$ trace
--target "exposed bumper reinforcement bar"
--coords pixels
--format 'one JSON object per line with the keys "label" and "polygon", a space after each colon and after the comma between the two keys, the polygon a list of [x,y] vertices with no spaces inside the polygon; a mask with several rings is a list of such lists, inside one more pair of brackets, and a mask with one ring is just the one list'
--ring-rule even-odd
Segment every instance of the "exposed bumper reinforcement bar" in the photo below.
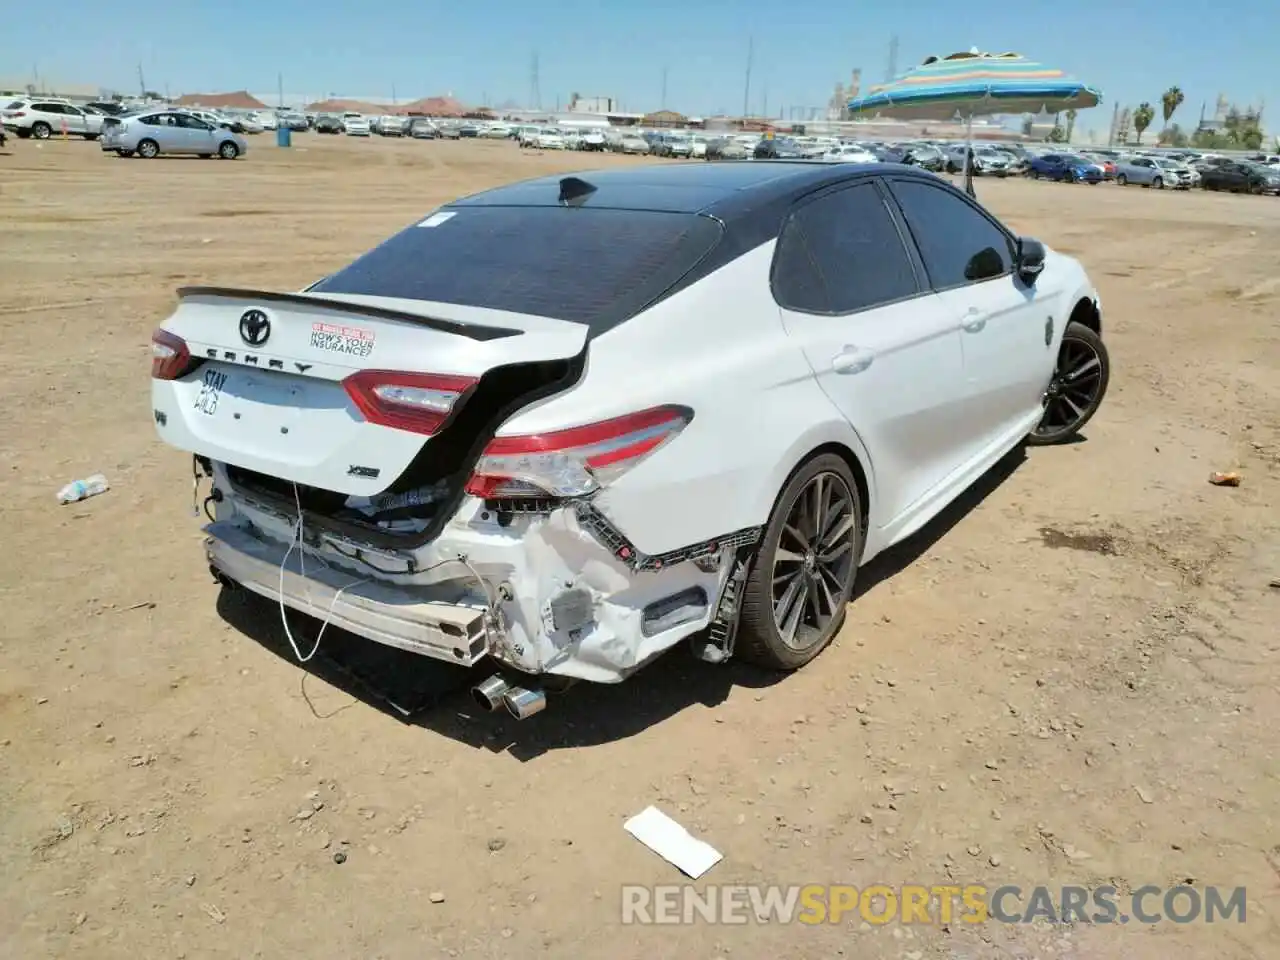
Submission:
{"label": "exposed bumper reinforcement bar", "polygon": [[[422,588],[368,581],[315,560],[308,564],[306,577],[301,576],[297,550],[290,557],[283,576],[283,602],[293,609],[330,622],[335,626],[382,644],[463,666],[473,666],[489,652],[489,640],[483,604],[449,603],[425,598]],[[286,554],[286,546],[257,538],[240,526],[222,522],[206,525],[206,554],[211,567],[225,577],[274,602],[281,600],[281,564]]]}

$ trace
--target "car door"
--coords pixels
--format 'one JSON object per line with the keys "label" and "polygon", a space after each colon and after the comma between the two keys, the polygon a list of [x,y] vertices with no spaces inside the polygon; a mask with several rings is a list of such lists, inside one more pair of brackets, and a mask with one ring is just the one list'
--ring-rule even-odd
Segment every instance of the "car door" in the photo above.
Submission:
{"label": "car door", "polygon": [[888,525],[937,487],[957,464],[965,428],[957,403],[963,373],[957,321],[925,284],[924,275],[878,180],[861,179],[803,200],[790,214],[777,242],[772,282],[785,330],[805,354],[822,390],[859,434],[878,479],[875,519],[879,526]]}
{"label": "car door", "polygon": [[1054,316],[1050,284],[1027,285],[1015,274],[1016,239],[979,206],[950,185],[896,177],[887,181],[916,246],[933,290],[960,324],[965,386],[963,406],[971,456],[980,457],[989,446],[1002,444],[1011,433],[1024,433],[1035,423],[1052,370],[1054,333],[1067,318]]}
{"label": "car door", "polygon": [[213,141],[214,129],[211,124],[199,117],[188,114],[173,115],[177,123],[181,153],[201,155],[216,153],[216,145]]}
{"label": "car door", "polygon": [[69,104],[57,104],[58,110],[61,115],[59,119],[64,122],[66,132],[71,135],[84,135],[88,130],[83,112],[78,108]]}

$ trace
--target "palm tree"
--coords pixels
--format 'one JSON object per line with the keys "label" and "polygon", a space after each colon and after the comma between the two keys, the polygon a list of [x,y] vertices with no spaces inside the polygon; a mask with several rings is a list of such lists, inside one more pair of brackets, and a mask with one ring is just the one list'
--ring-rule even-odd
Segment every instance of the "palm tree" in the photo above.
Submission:
{"label": "palm tree", "polygon": [[1142,102],[1133,113],[1132,118],[1132,123],[1137,135],[1137,141],[1140,145],[1143,133],[1148,128],[1154,117],[1154,110],[1149,102]]}
{"label": "palm tree", "polygon": [[1065,132],[1066,142],[1070,143],[1072,139],[1075,124],[1077,116],[1077,112],[1075,108],[1070,108],[1065,112],[1066,122]]}
{"label": "palm tree", "polygon": [[1183,103],[1185,98],[1183,93],[1177,85],[1173,85],[1162,94],[1162,106],[1164,125],[1168,126],[1177,108]]}

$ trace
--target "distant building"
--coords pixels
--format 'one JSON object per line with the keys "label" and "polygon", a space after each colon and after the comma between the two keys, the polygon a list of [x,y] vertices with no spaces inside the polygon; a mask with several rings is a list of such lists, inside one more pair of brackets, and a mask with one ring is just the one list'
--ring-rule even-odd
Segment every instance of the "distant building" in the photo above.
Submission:
{"label": "distant building", "polygon": [[0,96],[15,97],[44,96],[58,99],[81,100],[85,101],[101,99],[110,99],[112,93],[95,84],[78,84],[39,78],[34,82],[30,79],[3,77],[0,80]]}
{"label": "distant building", "polygon": [[683,115],[671,110],[659,110],[645,115],[641,120],[641,124],[646,127],[657,128],[665,128],[684,127],[688,125],[689,119]]}
{"label": "distant building", "polygon": [[583,97],[576,93],[572,93],[567,109],[568,113],[580,113],[606,115],[614,113],[617,108],[617,103],[614,98],[598,96],[592,97]]}

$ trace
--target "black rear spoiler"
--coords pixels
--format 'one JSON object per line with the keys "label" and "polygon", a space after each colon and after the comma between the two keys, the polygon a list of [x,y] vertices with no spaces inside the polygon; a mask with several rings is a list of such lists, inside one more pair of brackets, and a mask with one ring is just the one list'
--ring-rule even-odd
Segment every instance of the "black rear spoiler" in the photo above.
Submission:
{"label": "black rear spoiler", "polygon": [[415,313],[308,294],[288,293],[239,288],[211,286],[183,286],[176,291],[179,298],[210,297],[233,300],[267,303],[279,303],[336,310],[344,313],[418,325],[480,341],[488,341],[523,334],[519,329],[467,324]]}

